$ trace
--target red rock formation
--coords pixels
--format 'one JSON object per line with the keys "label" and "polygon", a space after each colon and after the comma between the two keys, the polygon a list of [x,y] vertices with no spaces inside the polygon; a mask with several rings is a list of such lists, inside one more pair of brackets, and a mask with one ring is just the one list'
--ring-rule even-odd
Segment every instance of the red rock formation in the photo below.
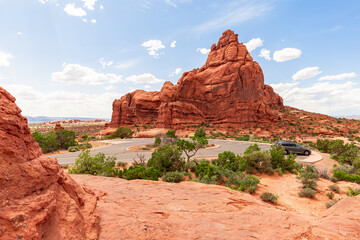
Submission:
{"label": "red rock formation", "polygon": [[21,110],[16,106],[14,97],[0,87],[0,239],[4,240],[23,239],[98,239],[98,218],[95,212],[97,199],[92,191],[82,187],[70,178],[60,167],[56,159],[43,156],[40,147],[34,140],[27,125],[27,119],[21,115]]}
{"label": "red rock formation", "polygon": [[63,128],[60,123],[57,123],[54,128],[54,131],[60,130],[64,130],[64,126]]}
{"label": "red rock formation", "polygon": [[256,123],[277,121],[277,109],[283,108],[282,98],[274,92],[270,86],[264,84],[264,77],[261,67],[251,57],[244,44],[238,42],[238,35],[228,29],[223,34],[217,44],[213,44],[206,62],[200,69],[195,69],[189,72],[185,72],[175,86],[169,81],[164,84],[160,92],[149,92],[138,90],[128,94],[113,102],[113,112],[110,127],[115,128],[121,125],[150,124],[160,127],[169,127],[176,128],[186,124],[199,124],[204,122],[223,125]]}

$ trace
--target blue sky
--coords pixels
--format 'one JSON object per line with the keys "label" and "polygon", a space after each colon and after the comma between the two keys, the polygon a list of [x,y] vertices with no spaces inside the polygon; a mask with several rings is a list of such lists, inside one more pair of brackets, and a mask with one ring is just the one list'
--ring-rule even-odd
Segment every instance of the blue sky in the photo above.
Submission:
{"label": "blue sky", "polygon": [[333,0],[237,0],[72,0],[0,0],[0,84],[17,98],[17,103],[25,115],[32,116],[75,117],[96,117],[111,118],[112,101],[135,89],[159,91],[164,81],[177,82],[183,72],[201,67],[205,63],[209,47],[215,43],[227,28],[239,33],[239,40],[245,44],[253,57],[263,69],[266,84],[270,84],[284,99],[285,104],[302,109],[332,115],[360,115],[360,73],[359,66],[360,46],[360,0],[337,1]]}

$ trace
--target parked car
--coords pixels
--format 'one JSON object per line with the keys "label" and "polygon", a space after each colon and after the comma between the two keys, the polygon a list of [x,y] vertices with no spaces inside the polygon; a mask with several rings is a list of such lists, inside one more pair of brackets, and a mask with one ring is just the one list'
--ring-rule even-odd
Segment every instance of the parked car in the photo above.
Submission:
{"label": "parked car", "polygon": [[305,147],[297,143],[289,141],[279,141],[274,144],[276,145],[280,145],[284,147],[285,149],[285,154],[289,154],[290,152],[298,154],[302,154],[308,156],[311,154],[311,149]]}

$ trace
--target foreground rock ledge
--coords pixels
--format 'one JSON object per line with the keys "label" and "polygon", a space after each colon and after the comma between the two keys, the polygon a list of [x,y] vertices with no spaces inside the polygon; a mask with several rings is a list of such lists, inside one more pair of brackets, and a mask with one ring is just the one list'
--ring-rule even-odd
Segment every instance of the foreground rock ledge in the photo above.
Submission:
{"label": "foreground rock ledge", "polygon": [[251,195],[219,186],[202,184],[193,182],[184,182],[177,184],[139,180],[128,181],[117,178],[98,177],[87,175],[71,175],[76,181],[92,188],[100,197],[98,204],[98,212],[101,219],[101,228],[100,239],[108,240],[127,239],[162,239],[236,239],[287,240],[291,239],[302,240],[351,240],[360,239],[360,216],[358,212],[360,205],[360,198],[353,197],[342,200],[316,218],[302,214],[284,211],[275,205],[265,203]]}
{"label": "foreground rock ledge", "polygon": [[229,29],[222,34],[217,44],[213,44],[205,64],[200,68],[184,73],[175,86],[170,82],[165,82],[160,92],[148,92],[139,90],[129,93],[114,101],[112,119],[109,128],[116,128],[122,125],[132,126],[136,124],[141,125],[148,124],[162,128],[181,128],[187,125],[206,123],[220,125],[233,125],[278,122],[278,110],[284,108],[282,98],[273,91],[272,87],[264,84],[264,78],[262,70],[258,63],[252,59],[244,44],[239,43],[237,34]]}
{"label": "foreground rock ledge", "polygon": [[97,199],[94,193],[89,189],[82,187],[61,169],[56,159],[43,156],[40,148],[33,138],[28,127],[26,118],[21,115],[21,110],[16,106],[14,97],[0,87],[0,236],[0,240],[29,239],[97,239],[99,230],[98,216],[95,212]]}

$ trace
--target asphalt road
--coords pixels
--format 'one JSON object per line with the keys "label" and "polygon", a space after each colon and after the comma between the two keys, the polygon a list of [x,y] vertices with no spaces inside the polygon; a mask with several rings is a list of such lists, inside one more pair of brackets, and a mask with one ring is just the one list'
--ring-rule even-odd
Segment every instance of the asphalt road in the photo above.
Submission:
{"label": "asphalt road", "polygon": [[[126,149],[133,146],[154,143],[154,138],[133,138],[135,139],[117,140],[111,140],[112,145],[105,146],[96,148],[90,150],[92,156],[100,152],[104,153],[108,156],[115,156],[118,161],[128,162],[132,162],[136,158],[138,154],[143,154],[147,160],[151,157],[152,152],[137,152],[129,151]],[[220,145],[220,148],[206,149],[200,149],[194,157],[209,156],[216,156],[220,153],[226,151],[230,151],[236,154],[243,154],[246,149],[253,143],[247,142],[240,142],[238,141],[210,139],[209,142],[211,144]],[[70,153],[51,155],[57,159],[60,165],[75,163],[75,160],[81,152],[73,152],[75,153]],[[269,144],[256,143],[261,147],[262,150],[267,150],[271,148]],[[307,157],[302,156],[298,156],[299,161],[300,160]]]}

